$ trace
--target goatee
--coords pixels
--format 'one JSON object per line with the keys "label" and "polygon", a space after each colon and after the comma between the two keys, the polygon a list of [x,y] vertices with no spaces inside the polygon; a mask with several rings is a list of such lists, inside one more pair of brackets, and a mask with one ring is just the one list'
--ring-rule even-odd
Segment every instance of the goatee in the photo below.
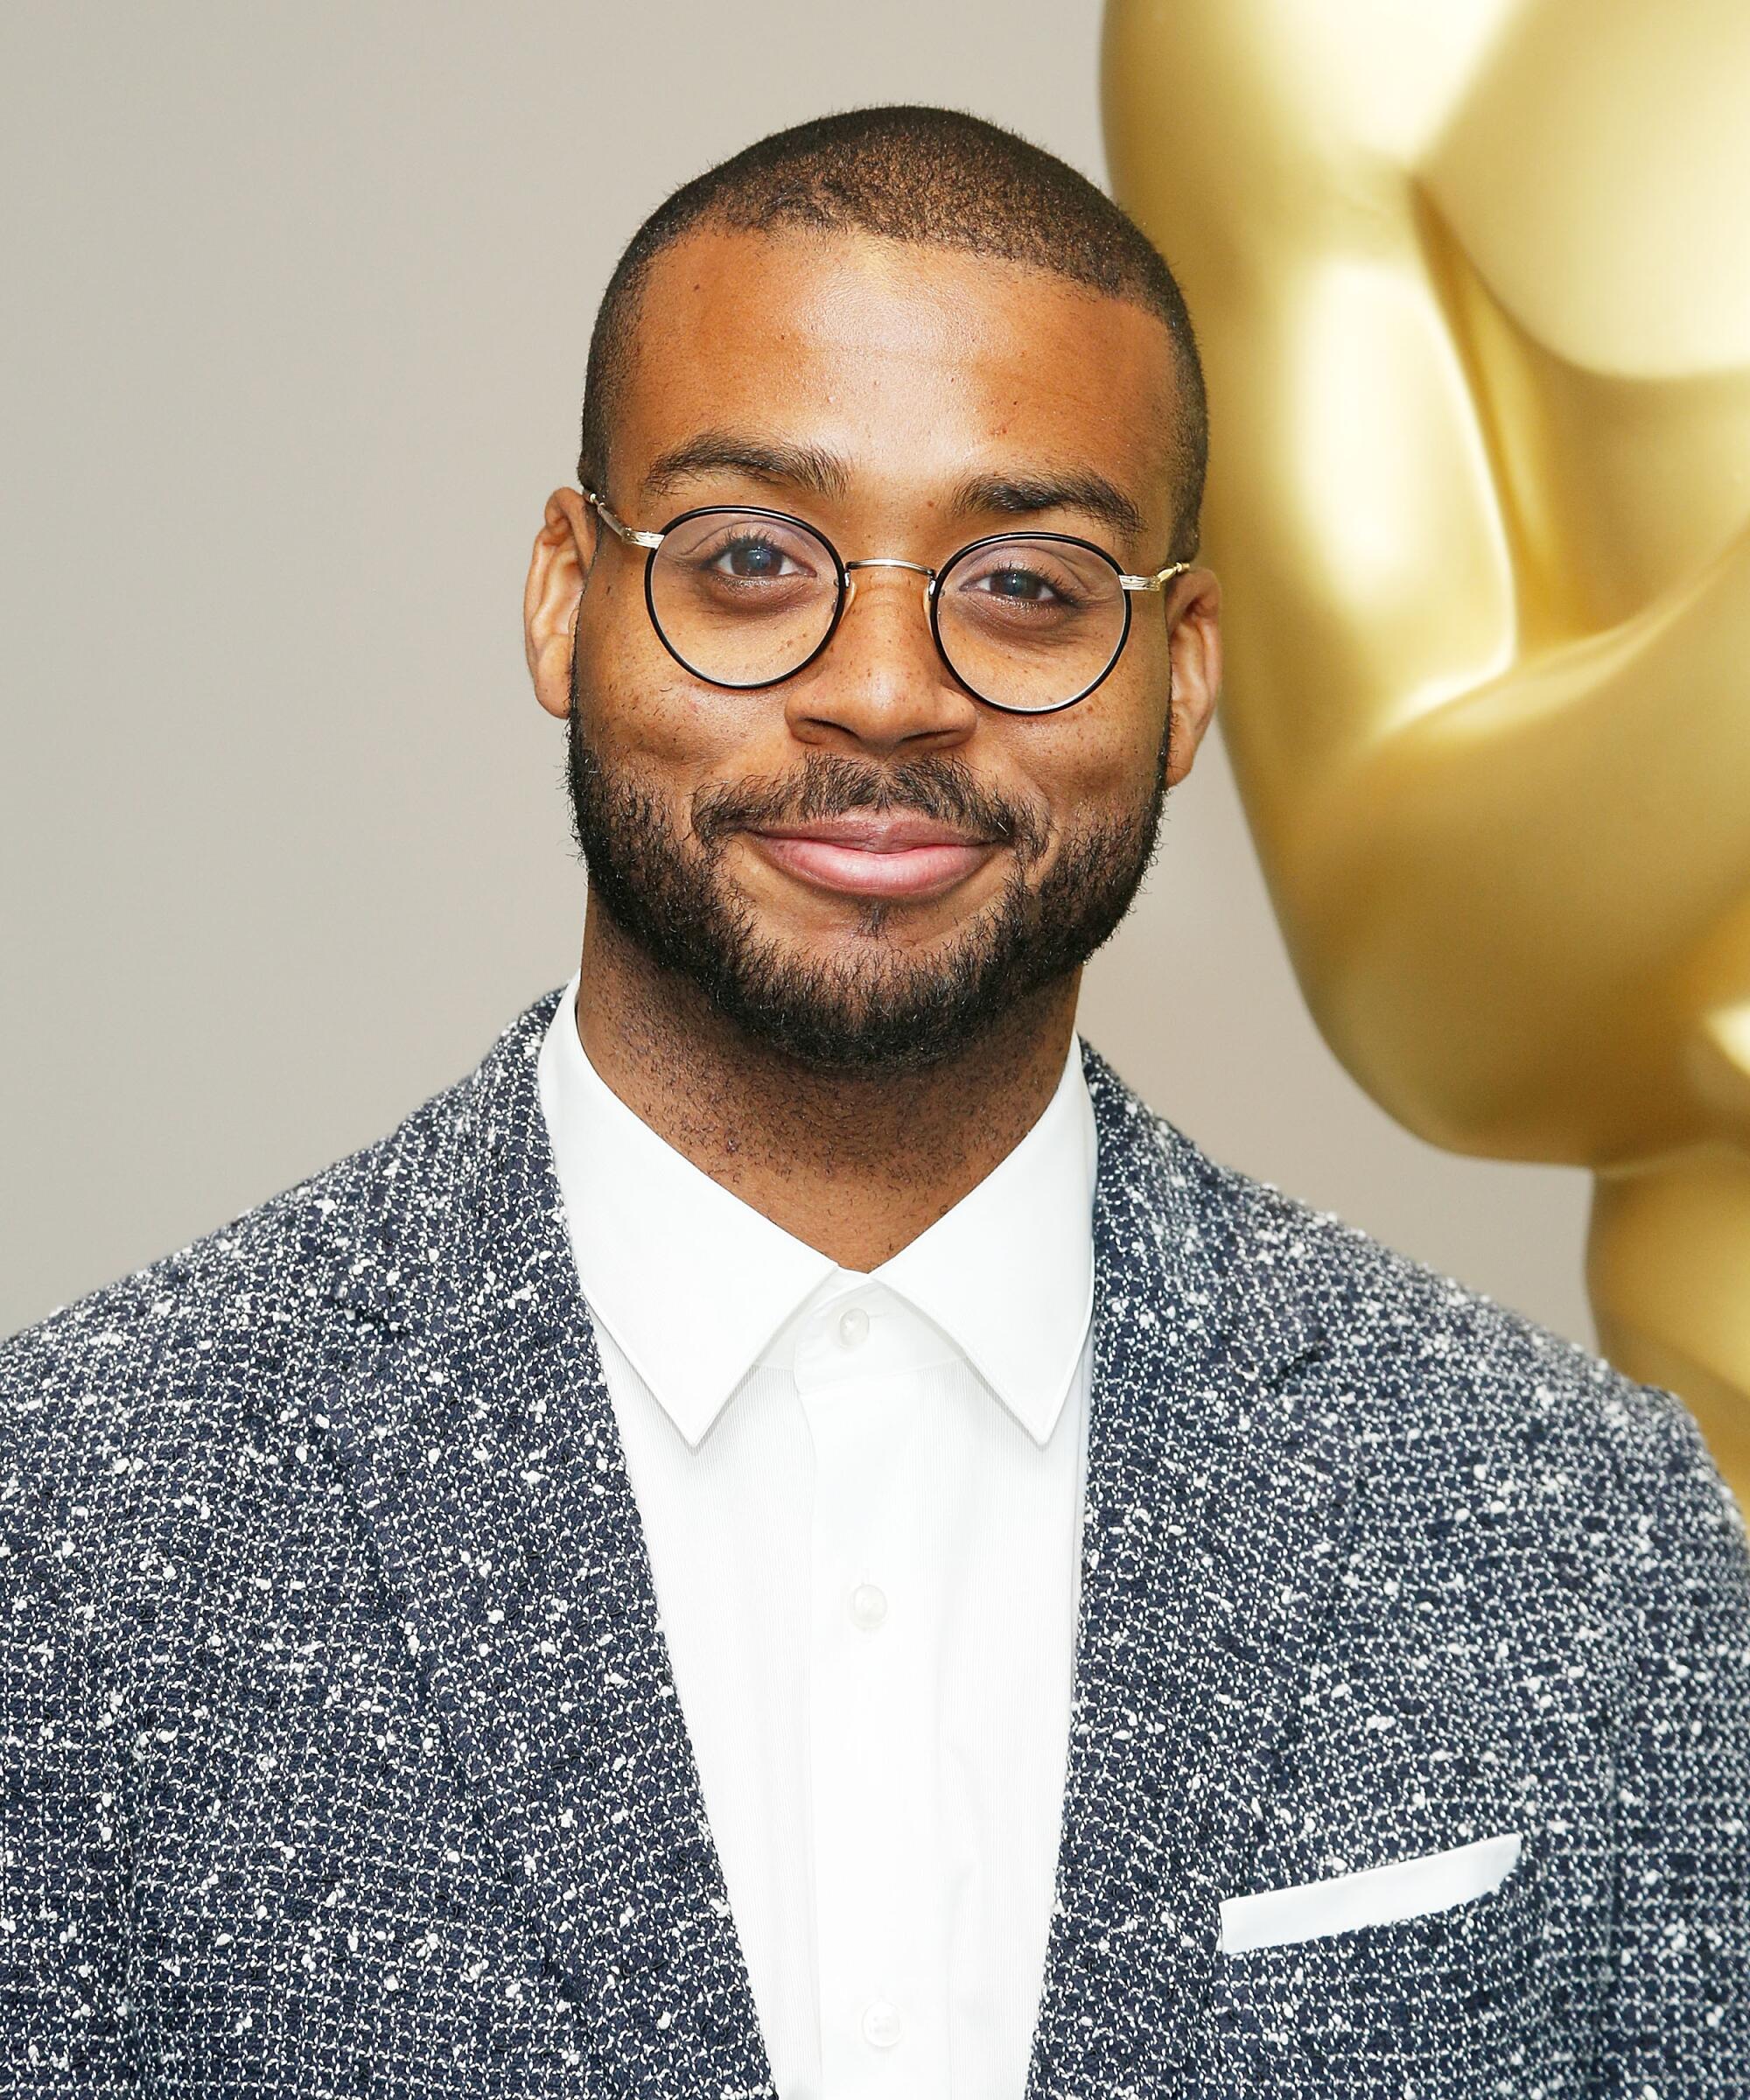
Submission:
{"label": "goatee", "polygon": [[[606,769],[586,736],[574,675],[567,738],[567,770],[574,830],[595,900],[621,934],[658,966],[693,982],[726,1018],[753,1039],[816,1070],[844,1072],[926,1068],[962,1053],[1020,1000],[1074,971],[1110,937],[1125,915],[1157,852],[1166,792],[1167,748],[1165,738],[1150,788],[1128,814],[1088,819],[1063,830],[1057,852],[1035,877],[1052,834],[1042,804],[999,797],[981,788],[962,760],[937,752],[891,765],[811,749],[794,773],[705,787],[692,797],[687,831],[670,822],[661,803],[636,781]],[[912,955],[881,937],[892,905],[872,900],[861,912],[862,952],[850,962],[802,956],[760,931],[751,903],[723,871],[724,844],[738,829],[858,811],[913,810],[1010,846],[1011,869],[999,893],[928,954]]]}

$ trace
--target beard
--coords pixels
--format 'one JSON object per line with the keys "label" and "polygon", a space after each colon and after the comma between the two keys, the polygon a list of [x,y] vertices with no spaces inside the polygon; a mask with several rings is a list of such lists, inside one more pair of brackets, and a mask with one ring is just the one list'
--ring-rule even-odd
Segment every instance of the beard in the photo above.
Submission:
{"label": "beard", "polygon": [[[574,661],[567,738],[567,774],[575,835],[596,902],[618,931],[656,966],[696,985],[719,1014],[756,1042],[816,1071],[844,1073],[923,1068],[948,1060],[990,1033],[1017,1003],[1077,971],[1120,925],[1156,856],[1166,800],[1169,743],[1164,734],[1152,780],[1130,811],[1082,819],[1063,830],[1058,853],[1034,878],[1051,833],[1046,810],[1038,801],[1002,798],[981,788],[962,760],[939,752],[891,765],[811,749],[794,773],[709,786],[695,792],[684,831],[640,783],[604,766],[584,726]],[[1000,893],[924,955],[909,954],[881,938],[893,905],[871,899],[858,912],[863,950],[848,962],[805,956],[760,933],[753,904],[723,872],[724,844],[738,829],[848,813],[900,809],[969,829],[1012,848],[1012,867]]]}

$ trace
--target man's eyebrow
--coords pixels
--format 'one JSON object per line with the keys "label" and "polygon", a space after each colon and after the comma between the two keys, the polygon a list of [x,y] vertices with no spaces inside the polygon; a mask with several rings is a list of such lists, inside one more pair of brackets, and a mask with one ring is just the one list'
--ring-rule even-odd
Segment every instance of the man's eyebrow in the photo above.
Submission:
{"label": "man's eyebrow", "polygon": [[[686,481],[718,472],[732,473],[782,489],[797,489],[826,500],[844,500],[852,479],[844,458],[822,446],[762,438],[720,429],[700,432],[658,455],[644,475],[644,488],[650,494],[670,494]],[[983,512],[1025,517],[1059,508],[1078,511],[1129,538],[1140,538],[1145,525],[1138,505],[1107,477],[1091,469],[1070,468],[1032,472],[979,473],[960,482],[950,499],[948,514],[956,519]]]}
{"label": "man's eyebrow", "polygon": [[959,516],[982,511],[1026,515],[1059,508],[1076,510],[1107,525],[1123,536],[1133,539],[1141,537],[1145,525],[1139,507],[1114,483],[1094,470],[1074,469],[1032,473],[976,475],[958,485],[951,506],[951,514]]}
{"label": "man's eyebrow", "polygon": [[842,499],[849,485],[849,472],[841,458],[822,447],[745,437],[724,430],[706,430],[658,455],[644,475],[644,486],[649,494],[669,493],[684,480],[716,472],[736,473],[748,479],[780,486],[798,488],[825,500]]}

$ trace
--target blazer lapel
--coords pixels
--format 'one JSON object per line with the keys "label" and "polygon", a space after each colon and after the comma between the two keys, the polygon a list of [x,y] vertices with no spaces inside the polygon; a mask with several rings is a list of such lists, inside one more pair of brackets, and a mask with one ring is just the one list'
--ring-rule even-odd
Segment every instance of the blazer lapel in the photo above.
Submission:
{"label": "blazer lapel", "polygon": [[1212,1974],[1221,1897],[1242,1884],[1248,1836],[1334,1583],[1353,1484],[1356,1440],[1340,1401],[1316,1396],[1322,1347],[1290,1222],[1236,1186],[1125,1088],[1095,1052],[1085,1051],[1100,1144],[1095,1216],[1096,1284],[1087,1500],[1069,1760],[1054,1917],[1026,2100],[1172,2094]]}
{"label": "blazer lapel", "polygon": [[423,1110],[382,1149],[350,1275],[337,1292],[353,1334],[350,1368],[329,1393],[329,1430],[450,1751],[524,1905],[552,1984],[575,2006],[585,2090],[698,2100],[770,2094],[772,2078],[661,1630],[642,1534],[567,1236],[537,1093],[535,1060],[558,993],[548,994],[508,1029],[474,1075]]}

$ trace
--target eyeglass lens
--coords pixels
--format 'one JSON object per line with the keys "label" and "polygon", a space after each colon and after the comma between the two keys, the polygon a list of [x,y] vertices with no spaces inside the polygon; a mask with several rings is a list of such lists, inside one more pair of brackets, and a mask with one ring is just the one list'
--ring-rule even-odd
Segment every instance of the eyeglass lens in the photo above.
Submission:
{"label": "eyeglass lens", "polygon": [[[767,685],[797,670],[817,652],[833,629],[842,589],[838,566],[826,541],[799,522],[725,508],[686,518],[665,536],[649,566],[649,603],[662,640],[683,664],[710,682],[736,687]],[[1099,682],[1110,668],[1124,638],[1126,606],[1116,569],[1095,550],[1051,537],[1020,535],[972,546],[951,561],[938,580],[934,620],[941,648],[956,675],[973,692],[1004,707],[1032,711],[1060,706]]]}

